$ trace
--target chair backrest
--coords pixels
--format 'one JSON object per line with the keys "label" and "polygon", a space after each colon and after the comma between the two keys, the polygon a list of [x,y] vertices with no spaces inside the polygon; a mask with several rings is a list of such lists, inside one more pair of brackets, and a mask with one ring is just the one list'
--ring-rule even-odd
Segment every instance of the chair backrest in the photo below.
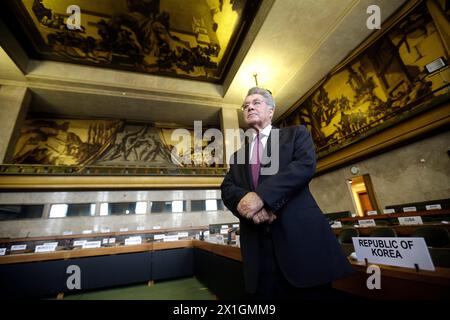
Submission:
{"label": "chair backrest", "polygon": [[397,237],[397,233],[396,233],[395,229],[394,229],[390,227],[380,227],[372,230],[369,234],[370,237]]}
{"label": "chair backrest", "polygon": [[423,226],[425,227],[420,227],[415,230],[410,236],[417,237],[423,237],[428,247],[445,247],[450,246],[450,235],[449,231],[445,228],[441,227],[427,226]]}
{"label": "chair backrest", "polygon": [[343,228],[340,233],[338,237],[338,239],[341,244],[344,243],[353,243],[352,241],[352,237],[358,237],[359,235],[359,231],[355,228]]}

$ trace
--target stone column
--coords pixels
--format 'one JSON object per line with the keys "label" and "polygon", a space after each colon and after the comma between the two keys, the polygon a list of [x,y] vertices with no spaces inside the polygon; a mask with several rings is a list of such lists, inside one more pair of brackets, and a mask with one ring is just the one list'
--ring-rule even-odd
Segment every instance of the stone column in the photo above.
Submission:
{"label": "stone column", "polygon": [[0,86],[0,115],[1,113],[0,122],[0,163],[10,163],[12,159],[16,143],[20,135],[20,128],[25,118],[26,114],[31,98],[31,96],[26,87],[5,85]]}
{"label": "stone column", "polygon": [[224,140],[224,163],[228,164],[230,157],[234,152],[240,148],[241,142],[239,136],[239,129],[238,112],[241,112],[237,109],[229,108],[222,108],[221,113],[221,128]]}

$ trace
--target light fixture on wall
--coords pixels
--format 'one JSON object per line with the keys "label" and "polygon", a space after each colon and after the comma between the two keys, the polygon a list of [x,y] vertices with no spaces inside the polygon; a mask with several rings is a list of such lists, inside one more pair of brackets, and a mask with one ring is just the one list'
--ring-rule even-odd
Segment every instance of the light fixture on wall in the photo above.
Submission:
{"label": "light fixture on wall", "polygon": [[359,172],[359,168],[357,166],[353,166],[350,168],[350,172],[354,175],[358,174]]}
{"label": "light fixture on wall", "polygon": [[257,73],[254,73],[253,76],[255,80],[255,86],[258,87],[258,84]]}
{"label": "light fixture on wall", "polygon": [[447,65],[447,63],[444,57],[440,57],[425,65],[425,69],[429,75],[430,74],[433,73],[442,69],[446,67]]}

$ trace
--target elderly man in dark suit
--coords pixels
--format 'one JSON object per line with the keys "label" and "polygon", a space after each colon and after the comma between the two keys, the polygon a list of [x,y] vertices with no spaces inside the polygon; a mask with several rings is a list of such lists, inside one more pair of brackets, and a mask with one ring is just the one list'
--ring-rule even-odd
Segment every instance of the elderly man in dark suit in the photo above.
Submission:
{"label": "elderly man in dark suit", "polygon": [[[245,145],[232,156],[229,170],[221,186],[222,198],[227,208],[240,219],[240,239],[246,289],[256,297],[268,299],[275,298],[301,298],[311,299],[334,298],[334,293],[331,284],[333,280],[351,274],[351,268],[343,252],[326,219],[309,191],[309,183],[314,174],[316,162],[314,147],[309,131],[303,126],[275,129],[271,124],[275,106],[271,93],[267,90],[256,87],[249,90],[242,107],[245,120],[249,127],[255,130],[253,135]],[[270,166],[279,166],[274,170],[266,170]]]}

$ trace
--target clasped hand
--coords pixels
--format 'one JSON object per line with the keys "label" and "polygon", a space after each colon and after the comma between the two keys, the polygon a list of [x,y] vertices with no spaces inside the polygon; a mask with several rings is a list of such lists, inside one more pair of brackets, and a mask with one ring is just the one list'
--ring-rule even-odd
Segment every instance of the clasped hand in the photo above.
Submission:
{"label": "clasped hand", "polygon": [[237,209],[240,215],[252,221],[256,224],[267,222],[270,224],[276,219],[276,215],[269,211],[264,208],[264,204],[261,198],[254,192],[249,192],[242,198],[238,204]]}

